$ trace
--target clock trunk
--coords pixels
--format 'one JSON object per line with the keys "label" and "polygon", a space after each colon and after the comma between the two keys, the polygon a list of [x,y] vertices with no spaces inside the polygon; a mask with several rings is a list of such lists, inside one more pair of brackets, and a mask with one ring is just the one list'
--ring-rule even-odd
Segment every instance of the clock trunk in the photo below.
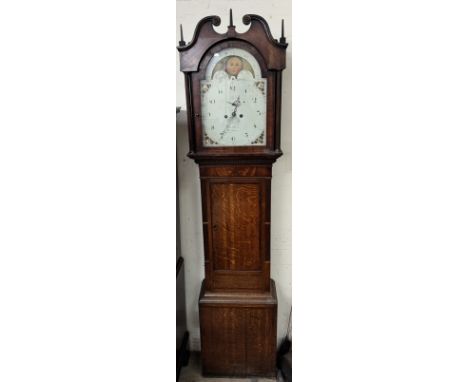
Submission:
{"label": "clock trunk", "polygon": [[205,164],[200,166],[200,173],[202,192],[203,220],[205,259],[206,288],[210,291],[238,290],[247,292],[252,291],[268,291],[270,285],[269,280],[270,261],[269,256],[270,222],[270,199],[271,165],[239,165]]}

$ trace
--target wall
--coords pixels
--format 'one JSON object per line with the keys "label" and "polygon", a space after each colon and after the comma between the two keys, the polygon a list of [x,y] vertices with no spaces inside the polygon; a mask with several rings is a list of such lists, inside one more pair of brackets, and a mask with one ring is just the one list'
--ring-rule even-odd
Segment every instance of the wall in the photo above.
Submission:
{"label": "wall", "polygon": [[[238,32],[243,32],[249,28],[242,23],[242,15],[249,13],[258,14],[265,18],[269,24],[273,36],[279,39],[281,32],[281,19],[285,19],[285,33],[289,46],[287,52],[287,67],[283,73],[282,144],[283,156],[273,165],[271,227],[271,276],[276,282],[278,298],[278,342],[286,335],[291,303],[291,167],[292,163],[291,150],[291,59],[292,47],[291,24],[291,1],[267,0],[255,1],[239,0],[235,1],[177,0],[176,45],[180,39],[179,24],[183,25],[185,42],[190,42],[197,22],[202,18],[209,15],[217,15],[221,17],[221,25],[214,29],[224,33],[229,22],[229,8],[233,9],[233,22]],[[179,174],[179,193],[182,255],[185,260],[187,323],[191,338],[191,350],[199,350],[199,340],[198,297],[201,282],[204,278],[203,259],[202,225],[200,185],[198,175],[198,167],[192,160],[186,157],[188,150],[188,138],[186,126],[186,112],[184,78],[179,69],[178,53],[176,51],[177,63],[176,68],[177,106],[181,106],[182,110],[177,117],[177,159]]]}

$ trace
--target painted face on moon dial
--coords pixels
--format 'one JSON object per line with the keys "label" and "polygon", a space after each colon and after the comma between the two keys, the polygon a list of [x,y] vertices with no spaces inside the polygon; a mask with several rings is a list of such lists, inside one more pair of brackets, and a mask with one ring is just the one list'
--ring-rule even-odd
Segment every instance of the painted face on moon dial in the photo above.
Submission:
{"label": "painted face on moon dial", "polygon": [[242,69],[243,66],[240,58],[236,56],[232,56],[227,60],[226,65],[226,71],[228,75],[237,76]]}
{"label": "painted face on moon dial", "polygon": [[253,56],[246,51],[236,48],[230,48],[217,53],[208,64],[205,79],[200,82],[202,105],[201,109],[202,121],[203,145],[210,147],[233,146],[261,146],[266,144],[265,132],[266,128],[266,79],[261,77],[260,67]]}

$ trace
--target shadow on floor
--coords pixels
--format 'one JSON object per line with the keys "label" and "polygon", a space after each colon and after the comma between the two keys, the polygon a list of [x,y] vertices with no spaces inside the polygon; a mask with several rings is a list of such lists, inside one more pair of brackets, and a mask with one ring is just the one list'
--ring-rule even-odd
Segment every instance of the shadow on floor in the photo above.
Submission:
{"label": "shadow on floor", "polygon": [[182,368],[180,376],[178,382],[276,382],[285,382],[281,377],[281,373],[278,372],[278,378],[257,378],[253,377],[247,378],[230,378],[208,377],[203,377],[201,374],[201,369],[200,352],[191,352],[190,355],[189,362],[188,366]]}

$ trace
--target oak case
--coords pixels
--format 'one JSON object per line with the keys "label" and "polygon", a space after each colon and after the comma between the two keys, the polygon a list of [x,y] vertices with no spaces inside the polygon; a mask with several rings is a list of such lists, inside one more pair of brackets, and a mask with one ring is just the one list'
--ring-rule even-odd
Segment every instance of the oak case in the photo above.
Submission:
{"label": "oak case", "polygon": [[[226,33],[220,35],[212,27],[220,24],[220,18],[216,16],[206,17],[199,22],[195,30],[193,39],[187,46],[182,38],[178,48],[180,55],[180,70],[184,72],[186,91],[189,141],[189,156],[199,164],[201,186],[205,265],[205,279],[201,287],[199,302],[202,358],[202,367],[204,375],[247,376],[275,376],[277,301],[274,281],[270,279],[270,212],[272,164],[282,155],[280,144],[281,98],[281,72],[285,67],[287,45],[283,35],[279,42],[273,38],[265,20],[257,15],[244,15],[243,22],[251,27],[244,33],[237,33],[231,21]],[[267,83],[265,145],[239,146],[204,146],[203,139],[201,85],[207,65],[216,53],[228,48],[240,48],[250,53],[256,60]]]}

